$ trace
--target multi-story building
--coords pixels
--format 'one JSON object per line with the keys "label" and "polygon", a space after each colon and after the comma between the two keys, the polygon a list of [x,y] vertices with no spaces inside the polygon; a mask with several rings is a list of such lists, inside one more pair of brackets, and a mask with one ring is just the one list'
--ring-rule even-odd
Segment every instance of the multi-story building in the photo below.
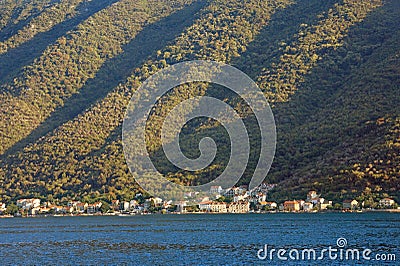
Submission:
{"label": "multi-story building", "polygon": [[300,203],[298,201],[294,200],[295,201],[285,201],[284,204],[284,211],[288,211],[291,212],[296,211],[300,211]]}
{"label": "multi-story building", "polygon": [[237,202],[233,202],[228,205],[228,207],[227,211],[230,213],[248,213],[250,210],[250,203],[245,201],[241,201]]}
{"label": "multi-story building", "polygon": [[226,203],[222,202],[212,202],[210,205],[210,210],[211,212],[220,213],[225,213],[227,212],[227,208]]}

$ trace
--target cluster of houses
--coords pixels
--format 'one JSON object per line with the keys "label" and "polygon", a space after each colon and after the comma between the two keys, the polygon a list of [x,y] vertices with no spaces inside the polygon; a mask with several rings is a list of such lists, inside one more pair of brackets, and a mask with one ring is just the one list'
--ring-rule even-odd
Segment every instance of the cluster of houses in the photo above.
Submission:
{"label": "cluster of houses", "polygon": [[302,211],[307,212],[311,212],[327,210],[329,208],[333,208],[332,201],[327,200],[322,197],[315,191],[313,190],[308,192],[307,197],[305,200],[297,200],[285,201],[282,205],[278,206],[280,211],[293,212],[297,212]]}
{"label": "cluster of houses", "polygon": [[[211,187],[210,192],[210,197],[205,197],[195,204],[190,200],[194,196],[190,193],[185,195],[185,200],[178,202],[167,201],[157,197],[143,199],[143,195],[138,193],[133,200],[128,201],[112,200],[107,208],[102,208],[103,202],[96,202],[91,204],[78,201],[71,201],[62,205],[57,205],[47,202],[41,203],[41,200],[36,198],[17,200],[16,205],[20,213],[31,215],[36,215],[57,214],[62,215],[75,214],[79,215],[90,214],[98,214],[103,213],[127,215],[128,214],[137,214],[157,212],[172,212],[185,213],[194,212],[217,213],[246,213],[250,212],[250,203],[255,203],[265,201],[267,192],[272,189],[275,185],[264,184],[251,192],[248,191],[246,186],[235,187],[227,190],[225,190],[218,186]],[[0,203],[0,215],[6,211],[6,205]],[[226,199],[229,199],[225,202],[220,200],[222,196]]]}
{"label": "cluster of houses", "polygon": [[55,205],[48,202],[41,204],[41,200],[33,198],[34,199],[21,199],[17,200],[16,206],[21,210],[26,213],[30,215],[47,214],[51,213],[54,214],[73,214],[71,213],[80,214],[86,213],[88,214],[92,214],[100,212],[100,209],[102,205],[102,202],[96,202],[92,204],[84,203],[77,201],[72,201],[68,202],[65,206]]}
{"label": "cluster of houses", "polygon": [[[364,207],[364,203],[362,201],[361,203],[354,199],[350,200],[347,200],[343,201],[342,208],[344,210],[356,210]],[[379,207],[383,209],[391,209],[397,206],[395,200],[386,197],[386,198],[381,199],[379,202]]]}
{"label": "cluster of houses", "polygon": [[[151,212],[155,210],[160,210],[164,209],[165,210],[169,209],[173,206],[172,201],[164,201],[163,199],[156,197],[151,197],[153,198],[146,199],[141,204],[139,200],[124,201],[116,200],[112,200],[111,205],[111,211],[115,213],[126,213],[135,214]],[[140,193],[135,196],[138,198],[142,196]]]}
{"label": "cluster of houses", "polygon": [[[212,200],[208,197],[203,198],[201,202],[198,203],[198,208],[201,212],[222,213],[248,213],[254,209],[250,207],[258,205],[262,202],[266,202],[267,193],[276,186],[274,184],[263,184],[251,191],[249,191],[247,186],[243,185],[238,187],[235,187],[225,190],[220,186],[212,186],[210,190],[210,194],[214,194],[215,200]],[[224,197],[225,200],[221,201],[221,197]]]}
{"label": "cluster of houses", "polygon": [[[312,190],[307,195],[307,200],[298,200],[286,201],[281,205],[279,205],[279,210],[287,212],[316,212],[334,208],[332,204],[332,201],[328,201],[321,197],[316,191]],[[340,209],[344,211],[354,211],[359,210],[363,208],[363,203],[359,203],[356,199],[348,199],[344,200],[340,206]],[[379,201],[379,207],[385,209],[390,209],[396,206],[396,202],[390,198],[384,198]]]}
{"label": "cluster of houses", "polygon": [[137,200],[125,201],[112,200],[111,207],[114,212],[127,213],[134,214],[152,211],[153,210],[172,210],[179,213],[201,212],[204,213],[247,213],[251,211],[251,204],[252,202],[256,203],[266,199],[267,192],[272,189],[276,185],[264,184],[251,192],[247,190],[247,186],[234,187],[226,190],[219,186],[212,186],[210,189],[210,196],[206,196],[193,204],[192,198],[196,198],[197,193],[185,193],[185,200],[177,202],[165,201],[160,198],[154,198],[146,199],[141,205]]}
{"label": "cluster of houses", "polygon": [[[279,204],[275,202],[266,201],[268,192],[276,186],[273,184],[263,184],[251,191],[245,186],[234,187],[226,190],[219,186],[213,186],[210,190],[210,196],[206,196],[194,203],[189,199],[194,196],[190,193],[185,195],[185,200],[178,202],[166,201],[160,198],[155,197],[144,199],[142,194],[137,194],[134,200],[126,201],[112,200],[111,204],[100,202],[95,202],[90,204],[78,201],[70,201],[62,206],[52,204],[48,202],[41,203],[41,199],[21,199],[17,200],[16,205],[18,209],[18,213],[23,213],[29,215],[36,215],[57,214],[61,215],[74,214],[78,215],[89,214],[99,214],[103,213],[125,215],[149,213],[160,212],[167,212],[188,213],[192,212],[211,213],[238,213],[261,212],[316,212],[334,208],[332,201],[324,199],[316,190],[309,191],[305,200],[289,200]],[[354,199],[344,200],[340,206],[341,210],[354,211],[364,207],[358,201]],[[392,208],[397,206],[395,200],[388,198],[384,198],[379,201],[380,208]],[[6,204],[0,202],[0,215],[6,212],[7,208]],[[106,204],[103,209],[103,204]]]}
{"label": "cluster of houses", "polygon": [[[325,210],[332,207],[332,201],[328,201],[323,198],[315,191],[310,191],[307,195],[307,200],[294,200],[286,201],[280,204],[274,202],[266,201],[268,191],[274,187],[270,185],[265,185],[249,192],[245,186],[237,187],[228,190],[223,193],[224,196],[232,200],[232,202],[227,202],[227,203],[218,201],[218,195],[216,196],[217,200],[211,201],[208,199],[199,203],[199,207],[200,211],[224,213],[246,213],[251,211],[255,211],[259,212],[266,211],[299,212],[302,211],[307,212],[311,212]],[[214,192],[222,193],[223,191],[221,187],[212,187],[210,192],[216,193]]]}

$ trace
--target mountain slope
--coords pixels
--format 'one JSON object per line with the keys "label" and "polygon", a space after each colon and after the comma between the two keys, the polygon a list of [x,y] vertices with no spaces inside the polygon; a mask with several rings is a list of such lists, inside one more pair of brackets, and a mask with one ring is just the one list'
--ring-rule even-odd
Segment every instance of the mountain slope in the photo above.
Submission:
{"label": "mountain slope", "polygon": [[[228,60],[238,53],[233,49],[225,50],[223,43],[230,43],[232,48],[241,49],[257,32],[264,24],[274,10],[284,6],[289,1],[276,1],[259,6],[255,2],[239,3],[232,1],[216,1],[211,3],[209,7],[203,10],[200,18],[170,45],[161,51],[156,52],[156,57],[146,62],[132,77],[128,78],[128,82],[119,86],[105,98],[74,120],[55,131],[53,136],[49,136],[26,148],[24,153],[18,154],[19,163],[12,165],[7,173],[13,180],[5,190],[9,191],[20,190],[40,191],[42,195],[49,192],[54,193],[56,185],[58,191],[71,194],[83,189],[82,194],[89,194],[93,191],[98,191],[99,187],[105,192],[109,190],[115,190],[114,182],[121,180],[127,185],[124,193],[131,193],[132,179],[127,172],[121,149],[121,143],[117,140],[119,153],[109,152],[102,154],[103,150],[113,148],[115,140],[111,139],[110,143],[104,143],[109,135],[122,121],[125,106],[127,105],[132,88],[137,88],[139,82],[147,78],[151,73],[166,65],[185,60],[197,58],[207,58],[217,60]],[[225,27],[240,22],[233,31],[225,34],[220,34],[220,27]],[[99,165],[104,158],[112,160],[109,165]],[[28,168],[24,167],[28,161],[35,161]],[[197,87],[188,87],[187,91],[193,90],[198,91]],[[194,51],[194,44],[199,47]],[[247,12],[236,14],[242,10]],[[112,158],[115,154],[119,159]],[[93,159],[89,154],[93,153]],[[50,181],[54,179],[54,185]],[[38,178],[42,182],[37,182]],[[72,185],[76,189],[71,189]]]}
{"label": "mountain slope", "polygon": [[[277,198],[303,195],[306,190],[313,188],[337,198],[358,195],[368,187],[379,194],[386,193],[398,196],[398,151],[395,144],[397,140],[395,122],[400,113],[398,105],[399,95],[399,75],[398,60],[399,26],[394,18],[398,16],[399,4],[392,0],[370,15],[360,26],[352,29],[345,41],[343,47],[332,53],[307,78],[300,93],[290,102],[277,109],[276,116],[283,118],[279,143],[285,144],[279,147],[274,167],[270,176],[271,180],[280,181],[285,176],[282,186],[290,189],[280,189]],[[381,176],[369,172],[375,172],[373,164],[377,164]],[[387,157],[391,157],[389,164]]]}
{"label": "mountain slope", "polygon": [[0,139],[1,148],[0,154],[4,153],[10,147],[27,136],[45,120],[58,107],[62,106],[67,99],[78,92],[88,79],[92,79],[106,60],[122,52],[121,46],[131,40],[142,30],[144,25],[159,19],[184,6],[186,1],[165,4],[163,1],[134,1],[121,1],[102,10],[80,24],[77,29],[71,32],[66,36],[60,37],[55,44],[48,47],[41,56],[20,75],[10,83],[3,86],[0,96],[0,107],[2,111],[0,115],[0,125],[3,129]]}
{"label": "mountain slope", "polygon": [[[362,1],[358,0],[328,1],[308,0],[298,1],[276,0],[267,2],[218,0],[205,2],[177,1],[167,6],[161,1],[141,1],[121,0],[80,23],[77,29],[60,38],[11,82],[2,80],[3,84],[0,105],[2,124],[0,135],[2,159],[0,173],[2,198],[9,199],[21,196],[49,197],[53,199],[82,198],[129,198],[139,190],[127,168],[123,155],[120,135],[123,116],[130,97],[142,81],[158,70],[178,62],[196,59],[209,59],[230,63],[243,70],[256,80],[273,106],[278,132],[277,155],[266,181],[279,184],[269,197],[275,200],[302,197],[307,190],[314,189],[335,200],[357,196],[361,199],[379,198],[388,195],[398,197],[400,172],[399,93],[400,27],[397,23],[400,11],[400,4],[393,0]],[[229,157],[229,146],[219,147],[217,158],[209,168],[192,173],[176,170],[164,158],[160,144],[160,125],[168,111],[182,100],[195,95],[210,95],[230,103],[242,115],[248,128],[257,132],[257,127],[247,107],[227,90],[206,84],[179,86],[163,99],[164,104],[153,113],[149,121],[150,129],[148,147],[161,170],[172,180],[183,183],[199,183],[212,179],[222,172]],[[185,127],[182,139],[183,148],[191,156],[198,157],[196,146],[201,136],[214,136],[223,144],[230,141],[218,123],[205,119],[195,121]],[[240,183],[247,183],[257,162],[259,144],[257,133],[251,136],[251,160]],[[127,19],[129,11],[139,16]]]}

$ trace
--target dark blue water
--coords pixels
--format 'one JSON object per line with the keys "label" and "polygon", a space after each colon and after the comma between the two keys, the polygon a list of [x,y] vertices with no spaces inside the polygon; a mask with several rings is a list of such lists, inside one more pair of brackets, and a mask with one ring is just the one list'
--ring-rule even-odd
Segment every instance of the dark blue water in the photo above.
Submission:
{"label": "dark blue water", "polygon": [[382,213],[371,213],[353,214],[332,213],[328,214],[286,214],[208,215],[155,215],[124,217],[55,217],[26,219],[22,218],[0,219],[0,264],[9,265],[163,265],[285,265],[346,265],[383,264],[383,262],[359,260],[361,261],[348,260],[298,261],[291,260],[283,262],[277,258],[261,260],[257,257],[257,251],[268,244],[270,248],[300,249],[305,248],[321,249],[336,246],[336,240],[341,237],[346,238],[348,242],[348,247],[360,249],[370,248],[373,252],[371,256],[378,253],[387,254],[395,254],[397,261],[386,261],[384,265],[400,265],[400,214]]}

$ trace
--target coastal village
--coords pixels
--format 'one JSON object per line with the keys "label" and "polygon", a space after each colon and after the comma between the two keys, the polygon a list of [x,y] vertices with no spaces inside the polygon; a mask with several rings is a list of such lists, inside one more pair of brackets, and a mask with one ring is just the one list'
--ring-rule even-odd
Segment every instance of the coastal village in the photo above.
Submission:
{"label": "coastal village", "polygon": [[[164,214],[169,213],[263,213],[271,213],[280,212],[299,213],[324,212],[331,211],[354,212],[361,212],[366,210],[363,207],[363,202],[359,202],[355,199],[347,199],[339,203],[332,204],[333,202],[324,198],[314,190],[309,191],[304,199],[297,200],[288,200],[280,203],[267,201],[267,195],[269,191],[275,187],[275,184],[263,184],[253,190],[249,191],[245,185],[224,190],[221,186],[213,186],[210,190],[210,197],[205,197],[195,204],[189,204],[190,193],[184,196],[186,200],[178,202],[167,201],[156,197],[144,198],[142,194],[136,194],[135,199],[128,201],[112,200],[111,202],[101,201],[91,203],[78,201],[70,201],[64,204],[55,204],[41,200],[37,198],[24,198],[8,205],[4,203],[0,202],[0,217],[22,217],[55,215],[53,216],[76,215],[119,215],[121,216],[143,214],[160,213]],[[383,198],[379,200],[378,210],[400,211],[398,204],[392,198]]]}

